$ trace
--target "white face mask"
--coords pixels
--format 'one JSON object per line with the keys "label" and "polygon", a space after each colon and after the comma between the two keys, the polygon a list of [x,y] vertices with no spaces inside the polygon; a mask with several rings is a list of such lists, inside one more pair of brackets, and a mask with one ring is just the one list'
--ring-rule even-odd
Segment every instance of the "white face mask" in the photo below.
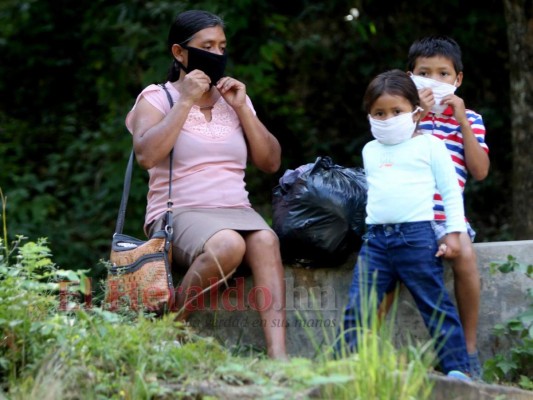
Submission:
{"label": "white face mask", "polygon": [[381,143],[387,145],[394,145],[405,141],[411,138],[415,130],[417,122],[413,121],[413,115],[422,110],[419,106],[417,109],[411,113],[407,112],[385,120],[380,120],[373,118],[369,115],[368,116],[371,128],[372,135]]}
{"label": "white face mask", "polygon": [[428,78],[420,76],[415,75],[411,75],[411,78],[415,84],[418,90],[431,87],[435,101],[435,105],[431,109],[432,112],[437,113],[441,113],[449,106],[440,103],[445,96],[453,94],[457,88],[455,85],[456,81],[453,85]]}

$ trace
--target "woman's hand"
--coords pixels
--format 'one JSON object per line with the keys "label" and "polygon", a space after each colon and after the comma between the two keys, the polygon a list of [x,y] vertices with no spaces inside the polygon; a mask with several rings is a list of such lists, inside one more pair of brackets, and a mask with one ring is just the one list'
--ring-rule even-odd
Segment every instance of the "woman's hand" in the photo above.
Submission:
{"label": "woman's hand", "polygon": [[224,99],[229,105],[235,109],[238,109],[246,105],[246,86],[241,82],[233,78],[229,77],[222,77],[216,85],[216,89],[217,88]]}
{"label": "woman's hand", "polygon": [[198,70],[194,70],[189,73],[185,75],[182,81],[178,84],[179,81],[175,82],[174,85],[179,92],[183,100],[187,100],[193,103],[199,100],[205,93],[209,91],[210,87],[210,78],[202,71]]}

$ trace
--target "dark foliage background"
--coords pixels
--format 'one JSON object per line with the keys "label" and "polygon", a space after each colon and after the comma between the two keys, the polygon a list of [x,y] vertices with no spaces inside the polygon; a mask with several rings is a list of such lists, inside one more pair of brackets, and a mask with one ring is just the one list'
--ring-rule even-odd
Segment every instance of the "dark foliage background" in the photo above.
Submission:
{"label": "dark foliage background", "polygon": [[[457,94],[464,98],[467,106],[484,115],[492,165],[490,175],[484,182],[469,182],[466,191],[466,209],[480,241],[512,239],[508,224],[510,201],[509,191],[510,159],[508,55],[503,7],[497,0],[479,2],[389,1],[220,0],[214,1],[161,1],[37,0],[21,1],[3,0],[0,4],[0,186],[7,199],[8,233],[49,238],[55,260],[63,267],[103,269],[98,260],[107,258],[122,189],[123,175],[132,140],[124,125],[124,117],[144,85],[164,81],[170,60],[165,48],[167,30],[177,12],[200,7],[220,14],[226,19],[230,61],[227,73],[245,82],[258,114],[283,145],[283,166],[277,174],[268,176],[249,167],[247,182],[253,204],[269,219],[271,191],[284,171],[312,161],[319,155],[330,155],[336,163],[346,166],[361,166],[361,148],[370,138],[367,122],[361,107],[362,95],[371,77],[389,68],[405,68],[407,51],[412,41],[426,34],[449,34],[462,45],[465,79]],[[135,170],[125,232],[141,237],[146,191],[146,173],[139,168]],[[358,9],[359,18],[346,20],[351,8]]]}

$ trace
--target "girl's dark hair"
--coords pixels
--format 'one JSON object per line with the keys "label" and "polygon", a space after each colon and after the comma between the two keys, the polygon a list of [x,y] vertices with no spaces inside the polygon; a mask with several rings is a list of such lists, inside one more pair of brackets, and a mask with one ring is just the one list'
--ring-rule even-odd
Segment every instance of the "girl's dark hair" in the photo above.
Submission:
{"label": "girl's dark hair", "polygon": [[[185,45],[188,43],[197,32],[206,28],[219,26],[224,29],[225,26],[223,20],[218,16],[209,12],[201,10],[191,10],[179,13],[170,28],[167,41],[167,47],[170,52],[174,44]],[[173,82],[179,79],[180,73],[180,69],[174,57],[168,72],[167,81]]]}
{"label": "girl's dark hair", "polygon": [[420,101],[417,89],[413,81],[407,73],[398,69],[395,69],[379,74],[371,81],[366,90],[363,99],[363,107],[367,114],[369,113],[372,106],[379,97],[385,94],[396,95],[406,98],[413,105],[413,110],[420,105]]}
{"label": "girl's dark hair", "polygon": [[407,68],[409,71],[413,71],[415,67],[417,58],[426,58],[438,56],[444,57],[452,61],[456,74],[463,71],[462,55],[460,47],[456,41],[449,37],[445,36],[428,36],[414,42],[410,47],[408,54],[408,61]]}

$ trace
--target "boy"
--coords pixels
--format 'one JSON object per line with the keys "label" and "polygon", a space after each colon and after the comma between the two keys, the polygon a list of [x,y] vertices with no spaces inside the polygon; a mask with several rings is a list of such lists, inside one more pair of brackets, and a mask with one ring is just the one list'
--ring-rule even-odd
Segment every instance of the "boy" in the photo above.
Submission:
{"label": "boy", "polygon": [[[487,176],[490,163],[488,155],[488,148],[485,142],[485,129],[481,115],[471,110],[466,109],[463,99],[453,93],[463,82],[463,69],[460,46],[452,39],[445,36],[429,36],[414,42],[409,49],[407,68],[418,89],[424,113],[419,124],[419,130],[423,133],[431,134],[444,141],[454,163],[460,187],[463,191],[469,172],[475,180],[481,181]],[[476,340],[480,291],[480,282],[475,251],[472,244],[475,233],[467,222],[468,233],[461,233],[460,237],[461,251],[459,257],[451,260],[454,276],[454,288],[459,312],[464,331],[471,367],[471,372],[474,379],[481,379],[481,367],[477,353]],[[444,225],[446,218],[440,195],[436,193],[435,198],[435,231],[439,242],[445,236]]]}

